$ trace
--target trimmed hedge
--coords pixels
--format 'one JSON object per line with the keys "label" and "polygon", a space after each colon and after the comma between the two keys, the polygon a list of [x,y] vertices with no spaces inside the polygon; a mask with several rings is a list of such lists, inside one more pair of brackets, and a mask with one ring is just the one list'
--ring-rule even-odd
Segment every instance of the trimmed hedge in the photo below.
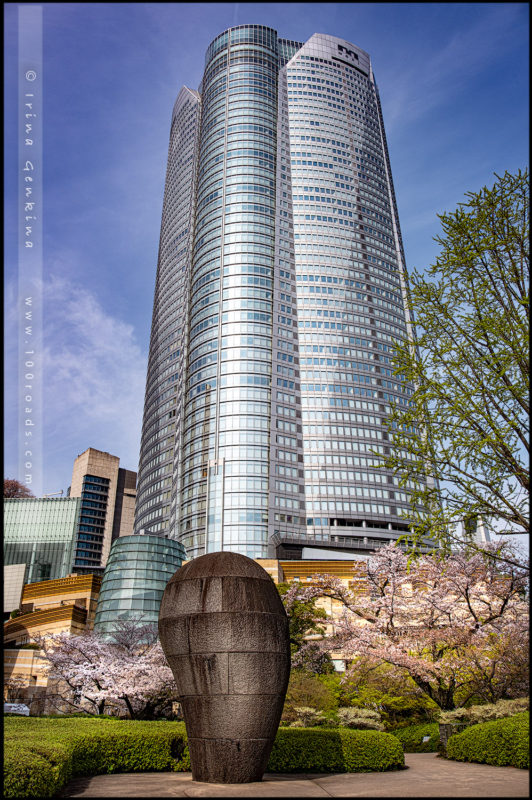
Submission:
{"label": "trimmed hedge", "polygon": [[473,725],[460,733],[452,735],[448,740],[446,752],[447,758],[459,761],[477,762],[500,766],[512,766],[524,769],[529,769],[529,712],[523,712],[514,716]]}
{"label": "trimmed hedge", "polygon": [[357,730],[342,728],[329,729],[317,728],[283,728],[278,731],[267,768],[268,772],[314,772],[331,773],[384,771],[404,767],[404,753],[398,740],[390,734],[375,731]]}
{"label": "trimmed hedge", "polygon": [[[50,798],[56,796],[70,779],[76,776],[139,771],[186,771],[191,769],[184,722],[114,720],[110,718],[17,718],[5,719],[4,795],[9,798]],[[278,732],[267,769],[271,772],[365,772],[395,769],[404,767],[404,756],[401,745],[393,735],[379,732],[346,729],[282,728]]]}
{"label": "trimmed hedge", "polygon": [[72,719],[20,718],[5,720],[4,737],[4,793],[6,797],[54,797],[73,776],[120,772],[143,771],[184,771],[190,769],[184,722],[149,722],[112,720],[107,718]]}
{"label": "trimmed hedge", "polygon": [[[401,742],[404,752],[409,753],[434,752],[438,752],[439,736],[439,728],[438,723],[426,723],[410,726],[392,731],[390,732]],[[429,741],[423,743],[423,737],[430,736]]]}

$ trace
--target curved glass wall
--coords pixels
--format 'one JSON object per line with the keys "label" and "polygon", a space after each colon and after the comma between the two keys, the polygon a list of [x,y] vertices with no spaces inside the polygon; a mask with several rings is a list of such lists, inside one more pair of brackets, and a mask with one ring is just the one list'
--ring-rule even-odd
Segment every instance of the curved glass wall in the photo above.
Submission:
{"label": "curved glass wall", "polygon": [[196,152],[199,121],[200,99],[197,92],[184,88],[180,92],[173,109],[165,186],[156,283],[154,300],[137,489],[135,533],[144,528],[157,532],[169,532],[172,497],[172,483],[176,478],[173,473],[175,447],[180,443],[182,431],[182,384],[185,372],[189,267],[192,235],[195,186]]}
{"label": "curved glass wall", "polygon": [[173,539],[152,535],[132,535],[117,538],[113,543],[103,577],[94,624],[95,631],[106,632],[112,629],[118,619],[142,618],[142,623],[157,623],[160,605],[167,583],[186,558],[186,554],[182,545]]}
{"label": "curved glass wall", "polygon": [[208,49],[202,88],[202,113],[189,317],[190,332],[183,449],[183,472],[180,537],[191,556],[224,549],[236,550],[254,558],[268,555],[268,479],[272,352],[272,313],[275,225],[277,98],[277,32],[262,26],[238,26],[217,37]]}

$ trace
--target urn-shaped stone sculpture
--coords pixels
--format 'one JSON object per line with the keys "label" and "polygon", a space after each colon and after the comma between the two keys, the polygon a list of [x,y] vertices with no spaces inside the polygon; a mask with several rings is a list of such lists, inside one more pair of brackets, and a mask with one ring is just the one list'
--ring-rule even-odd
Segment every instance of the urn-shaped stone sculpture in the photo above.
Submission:
{"label": "urn-shaped stone sculpture", "polygon": [[159,614],[159,630],[161,643],[176,682],[187,730],[193,780],[207,782],[242,783],[262,780],[280,720],[290,671],[290,651],[287,616],[274,582],[265,570],[249,557],[229,552],[216,552],[199,557],[180,568],[169,581],[164,593]]}

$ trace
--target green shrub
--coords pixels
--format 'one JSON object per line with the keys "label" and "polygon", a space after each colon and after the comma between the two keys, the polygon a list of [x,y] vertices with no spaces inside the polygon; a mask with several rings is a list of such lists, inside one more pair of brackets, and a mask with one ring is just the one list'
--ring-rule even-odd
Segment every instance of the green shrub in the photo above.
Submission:
{"label": "green shrub", "polygon": [[337,707],[337,701],[332,682],[321,680],[327,676],[319,676],[292,668],[286,695],[282,716],[283,722],[292,723],[298,718],[296,707],[309,707],[318,711],[327,712],[335,711]]}
{"label": "green shrub", "polygon": [[5,744],[4,791],[6,797],[54,797],[73,775],[94,775],[104,773],[161,770],[184,771],[190,769],[185,727],[183,722],[147,722],[92,718],[19,718],[5,720],[4,740]]}
{"label": "green shrub", "polygon": [[398,728],[435,721],[439,708],[434,702],[424,694],[409,676],[398,674],[394,668],[387,664],[374,662],[366,658],[357,657],[351,663],[349,671],[341,680],[341,691],[338,701],[339,706],[371,708],[378,709],[386,731],[392,733]]}
{"label": "green shrub", "polygon": [[[437,752],[439,740],[439,727],[437,723],[426,723],[424,724],[413,725],[392,731],[393,735],[398,738],[402,745],[404,752],[408,753],[429,752]],[[429,736],[429,741],[423,742],[423,738]]]}
{"label": "green shrub", "polygon": [[500,766],[512,766],[524,769],[529,769],[529,712],[523,712],[513,716],[473,725],[460,733],[452,735],[447,742],[446,756],[452,760],[483,763]]}
{"label": "green shrub", "polygon": [[56,776],[54,768],[50,762],[43,757],[28,749],[19,749],[15,752],[10,750],[6,747],[6,751],[4,755],[4,793],[6,797],[20,798],[33,797],[51,798],[56,790]]}
{"label": "green shrub", "polygon": [[[184,771],[191,769],[184,722],[152,722],[90,718],[19,718],[5,720],[4,795],[9,798],[55,797],[73,776],[153,770]],[[274,772],[360,772],[381,771],[404,767],[404,756],[399,742],[391,734],[345,729],[279,729],[267,769]]]}
{"label": "green shrub", "polygon": [[365,731],[342,728],[325,730],[321,728],[279,728],[266,771],[283,773],[300,772],[320,772],[325,773],[382,771],[404,767],[404,753],[398,740],[390,734],[373,731]]}

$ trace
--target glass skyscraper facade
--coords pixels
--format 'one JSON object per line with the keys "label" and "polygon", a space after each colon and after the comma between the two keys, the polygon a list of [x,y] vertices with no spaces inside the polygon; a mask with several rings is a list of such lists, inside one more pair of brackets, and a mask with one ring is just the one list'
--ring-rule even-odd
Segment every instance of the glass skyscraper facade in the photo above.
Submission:
{"label": "glass skyscraper facade", "polygon": [[255,558],[298,556],[303,546],[363,553],[405,532],[409,498],[392,474],[377,466],[390,447],[385,425],[392,403],[407,403],[411,388],[391,373],[390,344],[409,333],[404,257],[379,97],[368,53],[338,37],[316,34],[304,43],[279,38],[276,30],[258,25],[242,25],[223,32],[208,46],[203,79],[197,93],[183,87],[174,106],[166,179],[140,459],[135,528],[167,533],[185,546],[189,557],[219,550],[234,550]]}

